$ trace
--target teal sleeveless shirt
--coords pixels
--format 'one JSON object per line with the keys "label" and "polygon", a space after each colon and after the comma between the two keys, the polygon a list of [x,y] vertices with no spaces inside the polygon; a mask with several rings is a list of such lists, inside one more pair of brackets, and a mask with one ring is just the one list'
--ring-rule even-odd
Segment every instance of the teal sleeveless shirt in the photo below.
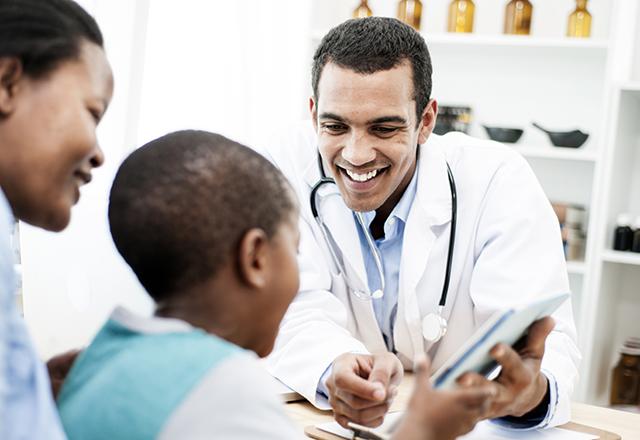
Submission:
{"label": "teal sleeveless shirt", "polygon": [[156,438],[171,415],[193,388],[220,362],[240,351],[240,347],[197,329],[181,332],[150,334],[141,333],[128,328],[113,320],[109,320],[99,332],[92,343],[78,358],[66,379],[58,401],[60,413],[64,428],[70,440],[80,439],[103,440],[144,440]]}

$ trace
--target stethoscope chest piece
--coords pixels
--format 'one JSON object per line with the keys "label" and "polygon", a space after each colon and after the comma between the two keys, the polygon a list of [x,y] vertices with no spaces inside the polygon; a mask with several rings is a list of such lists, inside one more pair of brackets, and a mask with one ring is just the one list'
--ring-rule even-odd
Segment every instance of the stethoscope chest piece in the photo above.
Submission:
{"label": "stethoscope chest piece", "polygon": [[428,341],[434,343],[438,341],[446,334],[447,328],[447,321],[439,314],[434,313],[430,313],[424,317],[422,321],[422,329],[423,337]]}

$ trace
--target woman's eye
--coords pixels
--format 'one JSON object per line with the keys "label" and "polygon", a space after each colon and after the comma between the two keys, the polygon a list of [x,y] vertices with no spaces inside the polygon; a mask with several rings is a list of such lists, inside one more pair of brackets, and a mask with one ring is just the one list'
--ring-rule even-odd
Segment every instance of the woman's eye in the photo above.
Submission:
{"label": "woman's eye", "polygon": [[100,122],[101,118],[102,115],[100,111],[95,109],[88,109],[93,118],[96,123],[96,124]]}

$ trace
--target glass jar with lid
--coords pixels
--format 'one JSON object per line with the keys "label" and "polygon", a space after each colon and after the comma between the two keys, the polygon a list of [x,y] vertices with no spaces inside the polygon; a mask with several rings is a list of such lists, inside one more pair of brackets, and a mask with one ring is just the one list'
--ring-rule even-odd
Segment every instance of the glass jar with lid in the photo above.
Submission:
{"label": "glass jar with lid", "polygon": [[640,405],[640,338],[628,338],[620,350],[620,357],[618,363],[613,370],[612,377],[610,400],[611,405]]}
{"label": "glass jar with lid", "polygon": [[533,6],[529,0],[512,0],[507,4],[505,13],[504,34],[529,35],[531,30],[531,25],[533,10]]}

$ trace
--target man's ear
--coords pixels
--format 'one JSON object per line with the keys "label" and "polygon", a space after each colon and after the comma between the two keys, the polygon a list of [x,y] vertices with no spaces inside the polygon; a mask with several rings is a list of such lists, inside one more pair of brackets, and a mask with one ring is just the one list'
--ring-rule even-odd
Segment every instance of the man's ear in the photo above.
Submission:
{"label": "man's ear", "polygon": [[237,263],[239,275],[242,282],[254,288],[263,288],[267,285],[269,276],[268,270],[270,261],[269,257],[269,241],[267,235],[262,229],[254,228],[245,233],[240,242],[237,259]]}
{"label": "man's ear", "polygon": [[0,57],[0,116],[4,117],[9,115],[14,111],[15,105],[15,96],[17,87],[19,82],[23,76],[22,63],[18,58],[12,57]]}
{"label": "man's ear", "polygon": [[317,117],[317,108],[316,103],[313,96],[309,98],[309,108],[312,121],[314,129],[317,133],[318,130]]}
{"label": "man's ear", "polygon": [[428,103],[423,112],[421,120],[422,126],[419,137],[418,144],[424,144],[432,132],[435,125],[436,120],[438,111],[438,105],[436,99],[431,99]]}

